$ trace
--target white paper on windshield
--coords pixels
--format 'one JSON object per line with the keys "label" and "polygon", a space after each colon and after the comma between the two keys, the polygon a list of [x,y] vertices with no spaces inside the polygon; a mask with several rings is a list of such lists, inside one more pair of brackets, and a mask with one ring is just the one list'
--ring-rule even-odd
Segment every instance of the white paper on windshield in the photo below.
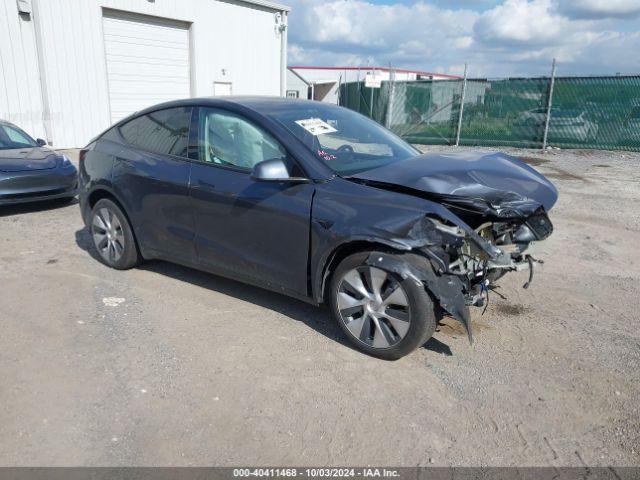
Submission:
{"label": "white paper on windshield", "polygon": [[338,131],[329,124],[318,118],[311,118],[309,119],[299,120],[295,122],[314,136],[336,132]]}

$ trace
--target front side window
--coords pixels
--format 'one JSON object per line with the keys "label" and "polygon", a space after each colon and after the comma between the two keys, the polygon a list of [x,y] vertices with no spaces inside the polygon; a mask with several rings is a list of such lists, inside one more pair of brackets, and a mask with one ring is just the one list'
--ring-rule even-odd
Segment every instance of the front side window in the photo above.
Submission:
{"label": "front side window", "polygon": [[38,146],[36,142],[24,132],[10,125],[0,124],[0,149],[6,150],[10,149],[31,148]]}
{"label": "front side window", "polygon": [[256,164],[266,160],[280,158],[286,161],[287,157],[285,149],[269,134],[259,127],[238,115],[214,108],[201,108],[199,116],[199,137],[198,141],[199,157],[202,162],[215,165],[228,166],[251,171]]}
{"label": "front side window", "polygon": [[156,111],[133,119],[120,127],[120,132],[124,139],[131,145],[146,151],[162,154],[187,157],[187,152],[190,120],[191,116],[191,107],[180,107]]}
{"label": "front side window", "polygon": [[278,121],[305,144],[309,150],[333,170],[339,174],[348,175],[367,170],[384,166],[417,155],[417,150],[389,131],[371,120],[353,111],[334,106],[314,103],[289,103],[274,108],[268,115]]}

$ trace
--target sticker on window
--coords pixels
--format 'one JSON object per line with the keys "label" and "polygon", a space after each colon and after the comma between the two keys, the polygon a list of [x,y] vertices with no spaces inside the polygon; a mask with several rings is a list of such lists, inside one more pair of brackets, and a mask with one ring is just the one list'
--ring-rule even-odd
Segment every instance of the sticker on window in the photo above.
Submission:
{"label": "sticker on window", "polygon": [[326,161],[336,160],[334,159],[338,158],[334,155],[329,153],[322,149],[318,149],[317,151],[317,155]]}
{"label": "sticker on window", "polygon": [[318,118],[311,118],[309,119],[299,120],[295,122],[310,133],[315,136],[323,134],[327,134],[337,132],[337,130],[329,124]]}

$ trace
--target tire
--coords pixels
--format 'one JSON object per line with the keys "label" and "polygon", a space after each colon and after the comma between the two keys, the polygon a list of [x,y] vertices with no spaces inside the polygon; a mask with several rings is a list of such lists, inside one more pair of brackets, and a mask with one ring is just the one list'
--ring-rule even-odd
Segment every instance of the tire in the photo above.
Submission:
{"label": "tire", "polygon": [[129,269],[137,265],[140,259],[139,253],[131,227],[126,217],[118,205],[110,199],[101,199],[94,206],[91,213],[90,231],[99,261],[112,268],[122,270]]}
{"label": "tire", "polygon": [[387,360],[396,360],[408,354],[425,343],[434,334],[437,323],[435,306],[425,288],[416,284],[414,280],[400,278],[397,274],[366,265],[365,261],[372,252],[361,252],[346,257],[338,266],[332,276],[329,295],[330,307],[336,320],[350,342],[358,349],[370,355]]}

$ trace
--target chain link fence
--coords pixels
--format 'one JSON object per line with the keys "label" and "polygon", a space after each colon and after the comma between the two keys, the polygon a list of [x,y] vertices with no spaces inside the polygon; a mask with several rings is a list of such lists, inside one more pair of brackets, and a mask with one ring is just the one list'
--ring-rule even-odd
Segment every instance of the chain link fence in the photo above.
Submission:
{"label": "chain link fence", "polygon": [[[455,145],[459,127],[459,145],[489,146],[500,145],[533,148],[544,148],[545,128],[547,132],[546,145],[565,148],[586,148],[640,151],[640,76],[612,76],[608,77],[560,77],[552,78],[471,79],[412,81],[383,81],[381,88],[367,88],[362,81],[340,85],[339,104],[373,118],[411,143]],[[460,105],[464,105],[460,122]]]}

